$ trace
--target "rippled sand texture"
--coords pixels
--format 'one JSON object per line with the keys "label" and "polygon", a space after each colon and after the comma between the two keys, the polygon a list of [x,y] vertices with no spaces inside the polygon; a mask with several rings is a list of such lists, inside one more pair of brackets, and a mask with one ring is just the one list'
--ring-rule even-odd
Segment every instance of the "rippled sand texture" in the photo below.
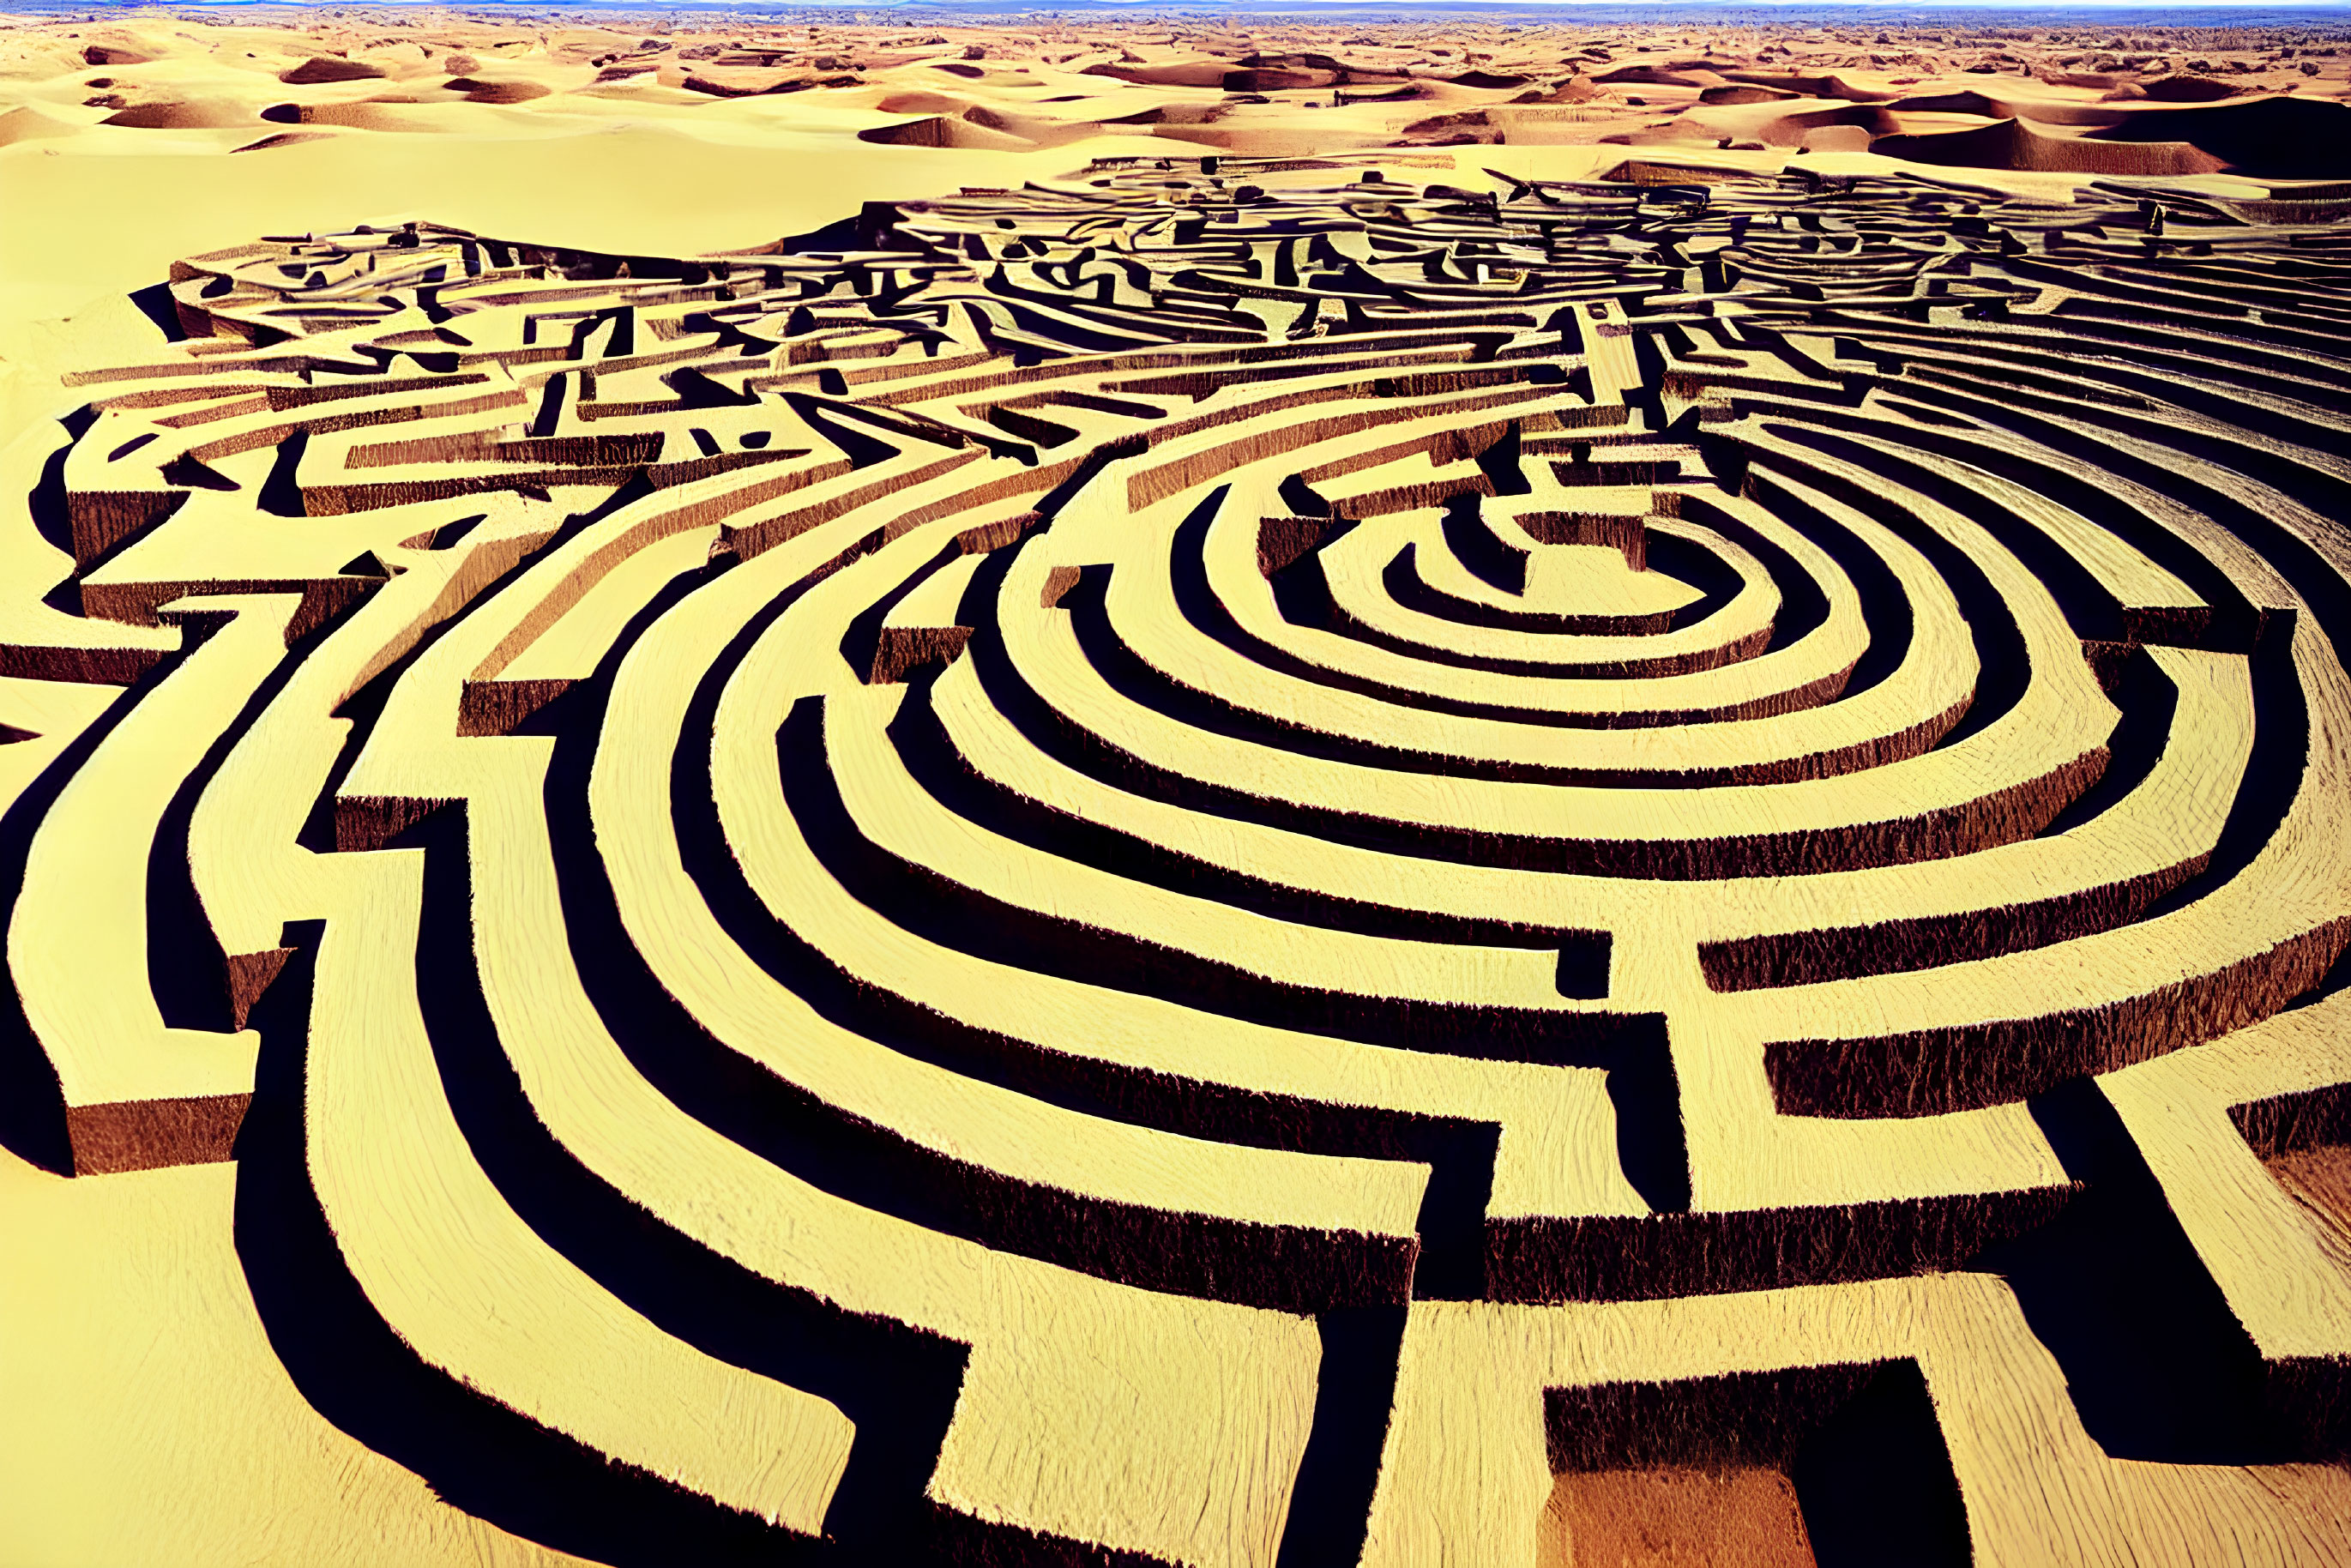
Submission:
{"label": "rippled sand texture", "polygon": [[234,1563],[2175,1564],[2351,1563],[2351,227],[2330,42],[2218,35],[1811,37],[1486,28],[573,31],[336,25],[27,24],[5,89],[5,447],[0,447],[0,1562]]}
{"label": "rippled sand texture", "polygon": [[115,25],[19,24],[9,37],[0,145],[72,136],[92,125],[193,134],[254,152],[361,131],[550,135],[589,120],[662,125],[717,141],[826,126],[883,143],[1014,152],[1102,134],[1160,137],[1255,155],[1412,143],[1645,144],[1852,151],[1896,137],[1896,155],[1970,167],[2124,173],[2345,174],[2337,110],[2351,57],[2333,35],[2179,28],[1764,29],[1713,24],[1602,32],[1579,24],[1343,27],[1116,22],[919,30],[768,25],[734,27],[432,25],[344,13],[330,24],[210,26],[138,18]]}

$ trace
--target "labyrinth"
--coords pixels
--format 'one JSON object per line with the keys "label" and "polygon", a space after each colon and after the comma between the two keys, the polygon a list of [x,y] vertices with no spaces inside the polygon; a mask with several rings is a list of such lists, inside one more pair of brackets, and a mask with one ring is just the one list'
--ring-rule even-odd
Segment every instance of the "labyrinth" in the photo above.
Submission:
{"label": "labyrinth", "polygon": [[183,261],[141,300],[175,341],[67,378],[83,406],[5,456],[65,576],[0,652],[0,892],[16,1009],[0,1019],[9,1145],[80,1178],[234,1159],[235,1251],[273,1353],[310,1406],[474,1516],[595,1562],[1216,1565],[2313,1563],[2351,1559],[2351,204],[2101,182],[2043,200],[1919,177],[1712,177],[1629,161],[1602,182],[1428,184],[1448,159],[1390,152],[1369,161],[1102,160],[1061,182],[886,205],[764,250],[683,259],[569,251],[423,225],[270,238]]}

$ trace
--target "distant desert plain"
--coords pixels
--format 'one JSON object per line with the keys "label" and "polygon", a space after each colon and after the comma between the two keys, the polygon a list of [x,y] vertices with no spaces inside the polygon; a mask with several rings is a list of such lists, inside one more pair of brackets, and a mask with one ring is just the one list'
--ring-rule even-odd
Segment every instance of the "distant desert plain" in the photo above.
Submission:
{"label": "distant desert plain", "polygon": [[695,1563],[1730,1565],[2351,1564],[2351,25],[2323,14],[1733,11],[1458,13],[1416,21],[1107,10],[1006,17],[248,6],[0,16],[0,1565]]}

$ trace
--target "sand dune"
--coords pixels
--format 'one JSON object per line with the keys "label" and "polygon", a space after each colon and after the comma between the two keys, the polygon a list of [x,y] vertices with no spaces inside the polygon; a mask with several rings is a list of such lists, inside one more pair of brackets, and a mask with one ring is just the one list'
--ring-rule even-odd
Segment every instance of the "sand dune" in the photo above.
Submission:
{"label": "sand dune", "polygon": [[[955,91],[967,105],[937,124],[855,126],[881,144],[1017,151],[1089,134],[1162,134],[1169,125],[1217,123],[1201,140],[1238,153],[1295,152],[1303,137],[1334,145],[1632,142],[1665,129],[1795,148],[1819,125],[1859,126],[1876,140],[1944,135],[2010,121],[2089,126],[2104,140],[2182,143],[2197,154],[2049,154],[2035,152],[2029,129],[1935,143],[1922,157],[2011,170],[2220,169],[2275,177],[2340,174],[2346,68],[2329,47],[2220,34],[2159,38],[2147,53],[2085,30],[2043,30],[2026,41],[1917,29],[1855,52],[1852,39],[1718,27],[1669,41],[1590,38],[1583,29],[1468,26],[1458,36],[1410,28],[1375,37],[1333,30],[1061,25],[1026,34],[955,26],[929,33],[785,26],[716,34],[575,26],[523,33],[462,24],[380,30],[176,26],[135,19],[119,24],[26,26],[8,35],[10,94],[23,106],[105,106],[112,127],[178,131],[229,131],[262,113],[378,135],[413,123],[352,111],[352,105],[455,96],[471,104],[521,108],[556,126],[625,104],[636,118],[718,135],[755,131],[761,110],[724,105],[803,93],[809,113],[906,115],[883,105],[925,91]],[[2259,116],[2170,120],[2160,107],[2251,100],[2280,104]],[[1776,101],[1788,118],[1777,136],[1712,111]],[[1572,119],[1477,111],[1562,102],[1583,106]],[[1914,127],[1901,114],[1978,116],[1980,122]],[[1838,113],[1839,105],[1894,105],[1891,120]],[[975,122],[973,105],[1006,120]]]}

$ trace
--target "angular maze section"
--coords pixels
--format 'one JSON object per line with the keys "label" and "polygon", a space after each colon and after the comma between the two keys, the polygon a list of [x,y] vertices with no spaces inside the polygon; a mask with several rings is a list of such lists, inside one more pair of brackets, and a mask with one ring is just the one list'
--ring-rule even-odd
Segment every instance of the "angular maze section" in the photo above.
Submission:
{"label": "angular maze section", "polygon": [[235,1159],[237,1250],[275,1350],[319,1412],[502,1528],[611,1563],[2322,1563],[2351,1561],[2351,225],[2325,202],[2237,205],[2151,183],[2034,200],[1921,178],[1436,186],[1385,162],[1111,160],[1057,183],[886,206],[762,251],[684,259],[584,254],[424,225],[269,239],[183,261],[150,298],[173,344],[69,377],[85,406],[5,455],[69,577],[20,590],[0,662],[9,1145],[78,1176]]}

